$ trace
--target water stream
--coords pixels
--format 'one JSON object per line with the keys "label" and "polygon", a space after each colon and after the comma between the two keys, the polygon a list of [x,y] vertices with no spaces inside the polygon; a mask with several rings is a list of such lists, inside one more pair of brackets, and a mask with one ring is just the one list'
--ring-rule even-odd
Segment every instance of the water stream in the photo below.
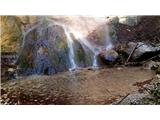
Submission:
{"label": "water stream", "polygon": [[67,38],[67,42],[69,50],[69,57],[71,65],[72,66],[68,69],[71,71],[76,69],[77,67],[76,63],[75,62],[75,56],[73,55],[75,55],[73,47],[73,40],[71,36],[69,31],[68,30],[64,25],[63,28]]}

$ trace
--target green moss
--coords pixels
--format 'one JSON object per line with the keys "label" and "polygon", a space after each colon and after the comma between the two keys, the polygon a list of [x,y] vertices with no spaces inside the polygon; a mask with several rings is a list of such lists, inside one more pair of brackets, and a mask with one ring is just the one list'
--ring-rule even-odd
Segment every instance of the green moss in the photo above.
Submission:
{"label": "green moss", "polygon": [[84,51],[82,49],[78,49],[77,52],[77,57],[78,61],[84,61],[85,57]]}
{"label": "green moss", "polygon": [[56,44],[55,42],[56,48],[61,49],[65,49],[67,46],[66,42],[64,42],[64,40],[59,36],[57,36],[56,39]]}

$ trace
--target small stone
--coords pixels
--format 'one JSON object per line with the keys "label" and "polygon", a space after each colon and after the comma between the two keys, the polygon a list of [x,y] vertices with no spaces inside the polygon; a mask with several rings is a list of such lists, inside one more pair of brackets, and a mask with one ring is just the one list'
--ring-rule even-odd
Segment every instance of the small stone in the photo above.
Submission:
{"label": "small stone", "polygon": [[124,68],[118,67],[117,70],[122,70]]}
{"label": "small stone", "polygon": [[157,74],[156,76],[160,81],[160,74]]}

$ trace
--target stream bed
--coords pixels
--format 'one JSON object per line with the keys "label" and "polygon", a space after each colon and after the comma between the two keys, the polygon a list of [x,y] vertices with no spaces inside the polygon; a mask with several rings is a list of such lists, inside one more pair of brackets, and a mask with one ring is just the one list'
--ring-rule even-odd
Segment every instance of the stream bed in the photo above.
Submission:
{"label": "stream bed", "polygon": [[155,79],[155,75],[154,71],[144,69],[140,67],[116,67],[112,68],[106,68],[94,70],[87,68],[80,69],[76,71],[69,72],[62,72],[55,75],[50,76],[44,75],[35,75],[22,78],[17,80],[13,80],[3,83],[1,89],[1,104],[53,104],[63,105],[70,104],[76,105],[83,104],[87,105],[94,104],[111,104],[121,99],[128,94],[131,94],[140,91],[139,84],[149,84],[154,83]]}

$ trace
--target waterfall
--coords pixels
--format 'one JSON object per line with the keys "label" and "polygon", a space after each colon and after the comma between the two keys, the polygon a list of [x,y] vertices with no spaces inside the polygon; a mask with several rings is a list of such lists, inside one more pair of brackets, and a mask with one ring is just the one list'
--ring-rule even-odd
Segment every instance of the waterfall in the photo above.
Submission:
{"label": "waterfall", "polygon": [[75,59],[73,45],[73,40],[71,36],[70,37],[70,32],[64,25],[63,28],[67,38],[67,42],[69,49],[69,57],[71,64],[71,66],[69,70],[71,71],[76,69],[77,67],[76,62],[75,64]]}
{"label": "waterfall", "polygon": [[[71,65],[70,69],[68,70],[73,70],[77,68],[77,66],[75,60],[75,55],[73,47],[73,40],[71,36],[71,34],[73,34],[77,41],[81,44],[83,48],[87,47],[93,54],[92,67],[94,68],[98,68],[99,66],[97,58],[98,58],[98,55],[102,46],[98,46],[92,43],[86,38],[87,34],[83,34],[84,32],[86,33],[90,31],[94,28],[97,28],[94,26],[98,26],[103,25],[105,26],[105,42],[104,46],[106,50],[109,50],[113,48],[113,46],[111,42],[110,43],[110,38],[108,33],[108,28],[105,23],[105,21],[102,17],[102,19],[83,19],[78,18],[78,19],[74,17],[72,19],[72,16],[70,20],[69,18],[70,23],[69,21],[70,24],[68,24],[63,21],[58,22],[52,19],[47,18],[49,19],[46,20],[53,22],[53,24],[58,25],[62,27],[63,27],[65,34],[67,38],[67,42],[69,50],[69,58]],[[65,21],[65,18],[64,19]]]}
{"label": "waterfall", "polygon": [[80,41],[90,49],[93,53],[93,58],[92,67],[94,68],[98,68],[99,65],[98,64],[97,57],[99,53],[99,50],[93,45],[85,38],[82,38],[78,40]]}
{"label": "waterfall", "polygon": [[[90,66],[94,69],[99,68],[98,57],[98,56],[101,51],[105,47],[106,50],[110,50],[113,46],[111,42],[110,43],[110,38],[108,34],[108,30],[107,25],[106,27],[103,20],[102,22],[93,18],[83,19],[71,17],[70,19],[63,18],[58,20],[47,17],[43,17],[45,18],[39,20],[38,23],[29,28],[28,30],[23,33],[23,39],[22,43],[21,48],[24,48],[25,46],[29,41],[26,40],[27,35],[35,29],[36,29],[37,32],[40,38],[38,38],[38,40],[45,35],[42,31],[48,30],[47,28],[54,26],[59,26],[64,30],[62,30],[66,39],[66,44],[68,49],[66,52],[68,57],[66,58],[67,60],[67,68],[70,71],[72,71],[78,68],[78,66],[81,66],[81,61],[82,61],[82,64],[87,65],[92,65]],[[105,40],[103,36],[103,44],[97,44],[96,41],[93,40],[97,38],[90,39],[89,34],[90,34],[96,29],[100,26],[102,25],[103,23],[105,28],[103,32],[104,36],[105,34]],[[85,55],[86,62],[85,60],[79,60],[79,51],[74,47],[78,45],[80,45],[84,51],[85,51]],[[45,39],[42,39],[42,41],[45,41]],[[83,54],[84,54],[84,53],[80,53],[80,55]],[[20,52],[22,55],[22,50]],[[73,41],[76,40],[77,42]]]}
{"label": "waterfall", "polygon": [[97,58],[99,51],[99,50],[92,45],[81,33],[74,30],[71,30],[71,31],[75,37],[81,44],[83,46],[84,45],[88,47],[93,53],[93,58],[92,67],[94,68],[98,68],[99,65],[98,64]]}

